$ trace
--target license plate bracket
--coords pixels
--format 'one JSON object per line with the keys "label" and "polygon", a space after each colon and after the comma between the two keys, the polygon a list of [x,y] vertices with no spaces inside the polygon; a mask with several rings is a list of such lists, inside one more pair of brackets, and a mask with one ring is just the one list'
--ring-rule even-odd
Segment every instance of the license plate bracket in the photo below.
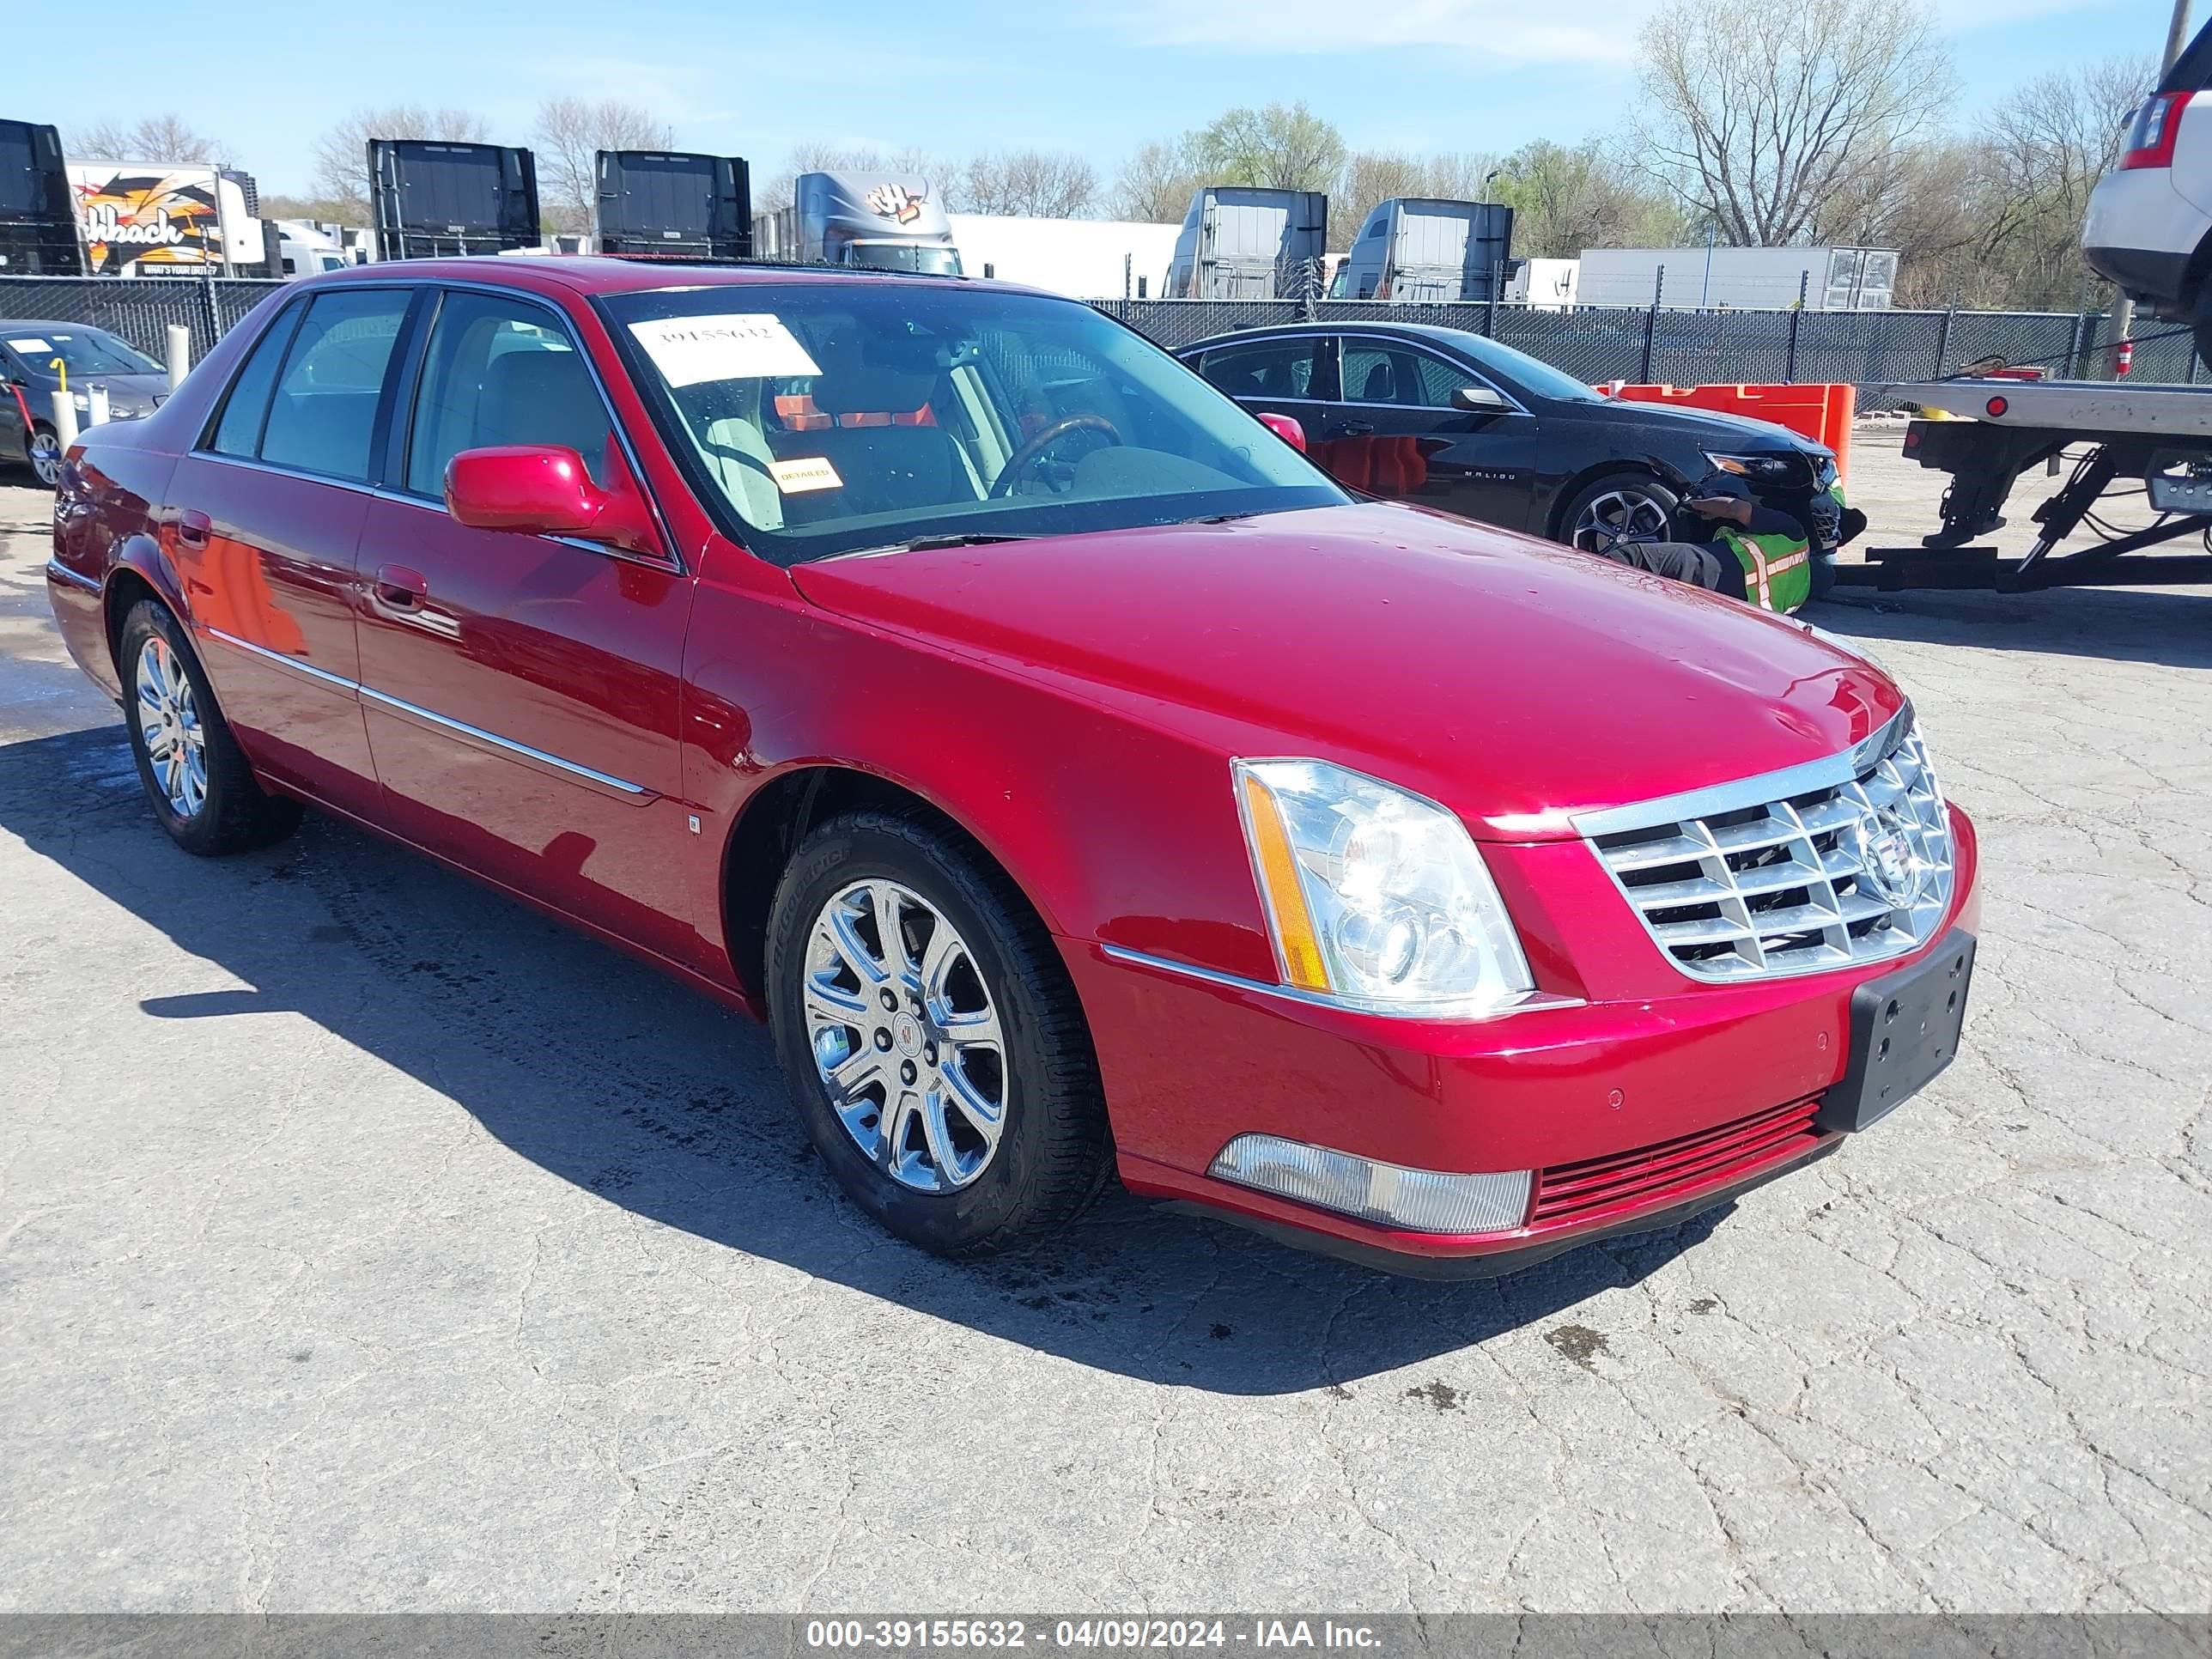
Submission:
{"label": "license plate bracket", "polygon": [[1925,961],[1857,987],[1851,998],[1850,1057],[1843,1079],[1826,1093],[1814,1123],[1822,1133],[1866,1129],[1934,1079],[1955,1058],[1966,1009],[1977,940],[1962,930],[1953,930]]}

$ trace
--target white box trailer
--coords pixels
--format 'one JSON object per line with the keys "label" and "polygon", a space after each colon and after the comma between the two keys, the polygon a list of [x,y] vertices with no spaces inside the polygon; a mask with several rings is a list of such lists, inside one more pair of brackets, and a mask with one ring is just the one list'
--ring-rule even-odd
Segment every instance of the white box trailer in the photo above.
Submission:
{"label": "white box trailer", "polygon": [[1508,302],[1536,309],[1559,311],[1571,307],[1578,299],[1579,260],[1540,258],[1524,259],[1509,283],[1504,298]]}
{"label": "white box trailer", "polygon": [[1172,223],[1062,219],[955,213],[949,216],[953,240],[966,275],[1034,286],[1082,300],[1136,297],[1140,285],[1148,297],[1159,295],[1180,229]]}
{"label": "white box trailer", "polygon": [[1590,306],[1650,306],[1656,294],[1662,307],[1679,308],[1790,309],[1802,301],[1808,310],[1869,310],[1891,307],[1899,256],[1893,250],[1836,247],[1693,247],[1584,249],[1578,262],[1577,303]]}

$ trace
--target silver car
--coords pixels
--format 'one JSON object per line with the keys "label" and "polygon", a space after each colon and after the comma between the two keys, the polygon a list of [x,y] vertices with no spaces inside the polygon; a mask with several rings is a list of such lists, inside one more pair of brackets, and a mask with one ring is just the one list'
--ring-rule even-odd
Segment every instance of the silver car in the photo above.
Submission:
{"label": "silver car", "polygon": [[92,387],[106,387],[110,420],[133,419],[149,413],[168,395],[168,379],[163,366],[107,331],[86,325],[40,320],[0,321],[0,462],[27,463],[49,488],[59,482],[62,456],[53,421],[53,394],[66,384],[81,428],[90,411]]}

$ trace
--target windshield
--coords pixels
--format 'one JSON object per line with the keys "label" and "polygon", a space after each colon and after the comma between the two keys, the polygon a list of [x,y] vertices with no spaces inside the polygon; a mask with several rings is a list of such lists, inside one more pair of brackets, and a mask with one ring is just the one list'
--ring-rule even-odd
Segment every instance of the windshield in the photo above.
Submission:
{"label": "windshield", "polygon": [[5,335],[6,343],[33,368],[50,372],[53,358],[61,357],[70,375],[161,373],[161,366],[111,335],[79,327],[55,329],[40,324],[34,333],[27,331]]}
{"label": "windshield", "polygon": [[847,264],[878,269],[894,270],[948,276],[963,275],[957,250],[947,246],[911,243],[860,242],[847,244]]}
{"label": "windshield", "polygon": [[782,563],[940,537],[1066,534],[1341,504],[1349,497],[1291,448],[1158,349],[1080,302],[998,290],[877,278],[732,285],[614,295],[599,301],[625,356],[704,499],[737,520],[732,531],[747,547]]}
{"label": "windshield", "polygon": [[1605,400],[1593,387],[1532,356],[1481,336],[1455,331],[1454,346],[1479,366],[1514,381],[1532,394],[1556,401],[1596,403]]}

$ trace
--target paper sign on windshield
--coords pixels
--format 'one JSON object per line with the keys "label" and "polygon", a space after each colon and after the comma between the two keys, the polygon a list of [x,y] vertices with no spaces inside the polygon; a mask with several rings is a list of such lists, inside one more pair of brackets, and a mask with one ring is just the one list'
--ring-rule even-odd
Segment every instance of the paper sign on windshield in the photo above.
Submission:
{"label": "paper sign on windshield", "polygon": [[40,353],[50,351],[52,348],[48,341],[42,338],[31,337],[11,339],[7,343],[18,352]]}
{"label": "paper sign on windshield", "polygon": [[817,489],[842,488],[842,479],[827,458],[802,458],[786,460],[771,461],[768,467],[779,489],[787,494]]}
{"label": "paper sign on windshield", "polygon": [[732,313],[665,319],[632,323],[628,325],[672,386],[679,387],[710,381],[770,376],[814,376],[822,373],[804,347],[776,316],[768,313]]}

